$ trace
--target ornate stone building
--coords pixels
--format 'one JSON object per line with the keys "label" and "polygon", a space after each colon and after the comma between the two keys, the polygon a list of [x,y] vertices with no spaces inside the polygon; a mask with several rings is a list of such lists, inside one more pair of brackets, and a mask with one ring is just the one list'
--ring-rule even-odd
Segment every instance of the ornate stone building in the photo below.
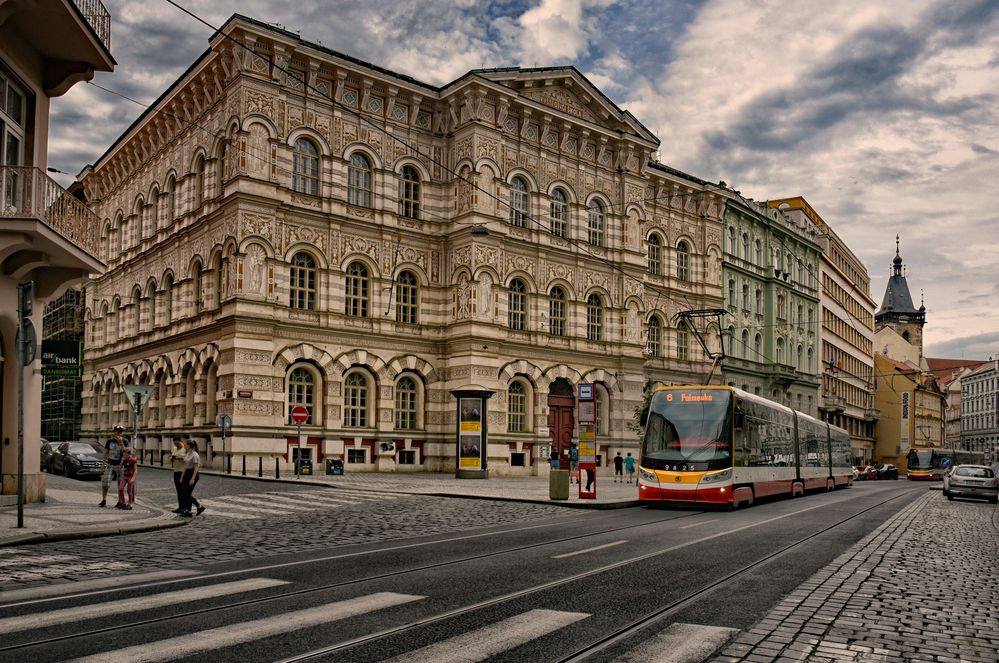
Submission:
{"label": "ornate stone building", "polygon": [[[157,459],[175,432],[201,439],[216,467],[223,452],[253,468],[287,462],[299,451],[289,409],[305,404],[311,416],[302,429],[303,458],[342,458],[351,470],[449,470],[455,468],[457,407],[450,391],[474,385],[497,393],[488,401],[489,471],[537,474],[545,445],[564,449],[575,435],[573,411],[577,383],[596,384],[599,453],[636,448],[637,438],[628,426],[647,382],[700,382],[708,375],[709,361],[673,318],[679,310],[720,306],[722,194],[711,185],[651,161],[659,141],[631,115],[617,107],[573,67],[478,70],[439,88],[338,53],[252,19],[234,15],[213,39],[210,47],[81,178],[88,199],[103,221],[102,254],[110,269],[87,290],[84,429],[91,437],[130,419],[121,386],[131,383],[156,387],[140,419],[138,449]],[[220,413],[232,416],[232,437],[223,444],[215,420]]]}
{"label": "ornate stone building", "polygon": [[820,295],[817,273],[821,252],[814,225],[806,220],[793,219],[783,211],[749,200],[729,200],[724,213],[726,243],[723,264],[723,283],[726,295],[726,356],[722,364],[725,380],[730,384],[782,403],[813,416],[817,414],[819,380],[817,354],[819,325],[817,313]]}

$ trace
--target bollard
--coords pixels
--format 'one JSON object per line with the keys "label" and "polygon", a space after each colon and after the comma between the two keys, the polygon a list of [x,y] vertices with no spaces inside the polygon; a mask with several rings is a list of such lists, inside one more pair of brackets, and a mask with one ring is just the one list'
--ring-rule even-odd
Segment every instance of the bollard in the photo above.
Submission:
{"label": "bollard", "polygon": [[246,477],[246,458],[245,453],[242,457],[242,476]]}
{"label": "bollard", "polygon": [[231,466],[232,455],[230,452],[226,458],[227,466],[226,474],[231,474],[232,469]]}
{"label": "bollard", "polygon": [[276,479],[280,479],[279,461],[279,457],[275,457],[275,477]]}
{"label": "bollard", "polygon": [[263,477],[262,460],[262,456],[258,456],[258,477],[262,478]]}

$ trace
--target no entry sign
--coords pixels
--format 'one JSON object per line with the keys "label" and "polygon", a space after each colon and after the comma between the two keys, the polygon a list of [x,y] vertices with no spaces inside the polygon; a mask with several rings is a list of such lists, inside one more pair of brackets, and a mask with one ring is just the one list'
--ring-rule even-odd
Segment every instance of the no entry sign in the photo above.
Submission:
{"label": "no entry sign", "polygon": [[307,422],[310,416],[309,408],[301,405],[297,405],[291,409],[291,418],[294,423],[299,424],[303,424]]}

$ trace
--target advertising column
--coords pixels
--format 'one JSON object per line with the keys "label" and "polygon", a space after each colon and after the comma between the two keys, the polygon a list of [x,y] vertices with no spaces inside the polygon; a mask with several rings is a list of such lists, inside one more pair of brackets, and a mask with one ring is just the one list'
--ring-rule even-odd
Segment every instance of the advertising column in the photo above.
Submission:
{"label": "advertising column", "polygon": [[578,415],[577,419],[579,428],[578,465],[580,474],[577,480],[579,487],[579,499],[596,499],[596,404],[594,387],[593,383],[580,383],[578,387]]}
{"label": "advertising column", "polygon": [[470,386],[469,388],[451,391],[457,402],[456,451],[456,478],[488,478],[488,444],[487,399],[496,392]]}

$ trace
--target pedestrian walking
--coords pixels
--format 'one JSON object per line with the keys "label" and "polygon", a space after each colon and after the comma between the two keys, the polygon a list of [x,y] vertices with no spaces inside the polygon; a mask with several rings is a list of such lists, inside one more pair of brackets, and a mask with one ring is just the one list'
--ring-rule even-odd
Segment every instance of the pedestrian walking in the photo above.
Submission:
{"label": "pedestrian walking", "polygon": [[118,477],[118,504],[116,508],[127,510],[132,510],[132,505],[135,498],[135,484],[137,476],[138,463],[131,448],[127,447],[123,450],[121,462],[119,466]]}
{"label": "pedestrian walking", "polygon": [[570,448],[569,452],[570,464],[570,484],[574,479],[578,485],[579,480],[578,473],[578,449],[575,443],[573,443]]}
{"label": "pedestrian walking", "polygon": [[193,516],[191,509],[195,507],[199,515],[205,511],[205,507],[198,502],[193,496],[193,492],[200,476],[200,456],[197,450],[197,443],[193,440],[187,440],[186,444],[187,452],[184,459],[185,468],[181,480],[184,501],[181,505],[182,510],[180,514],[183,518]]}
{"label": "pedestrian walking", "polygon": [[178,504],[177,508],[172,511],[175,513],[182,513],[184,502],[184,491],[182,487],[182,478],[185,468],[185,458],[187,451],[181,437],[179,436],[173,436],[173,448],[170,455],[173,473],[173,477]]}
{"label": "pedestrian walking", "polygon": [[[101,479],[102,498],[98,506],[105,507],[109,487],[112,481],[118,481],[118,473],[124,449],[130,446],[129,440],[123,436],[124,427],[119,424],[113,427],[112,436],[105,441],[105,448],[103,456],[104,468]],[[121,498],[117,506],[122,504]]]}
{"label": "pedestrian walking", "polygon": [[551,469],[558,469],[559,465],[558,450],[553,446],[551,450],[549,460]]}
{"label": "pedestrian walking", "polygon": [[629,451],[625,459],[624,458],[625,468],[627,473],[628,479],[628,483],[632,483],[634,479],[635,467],[635,459]]}
{"label": "pedestrian walking", "polygon": [[624,482],[623,473],[624,459],[619,451],[617,453],[613,460],[614,466],[614,473],[615,475],[614,482]]}

